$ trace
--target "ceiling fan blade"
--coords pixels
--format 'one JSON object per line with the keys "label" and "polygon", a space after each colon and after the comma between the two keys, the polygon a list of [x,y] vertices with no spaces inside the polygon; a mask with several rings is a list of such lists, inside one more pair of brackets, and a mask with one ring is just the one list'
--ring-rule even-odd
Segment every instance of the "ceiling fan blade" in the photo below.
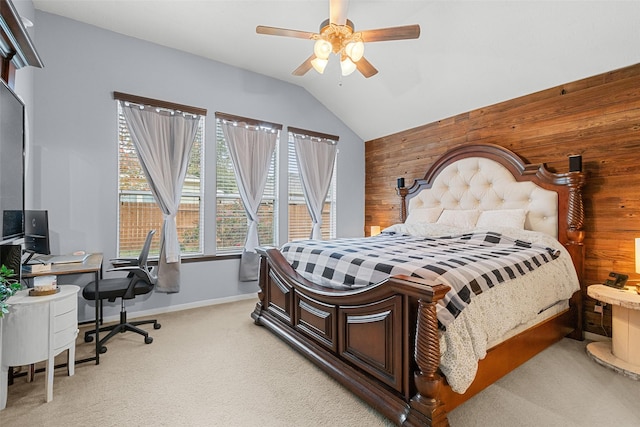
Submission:
{"label": "ceiling fan blade", "polygon": [[289,29],[285,29],[281,28],[265,26],[256,26],[256,33],[260,34],[280,36],[299,38],[308,39],[312,39],[315,33],[308,32]]}
{"label": "ceiling fan blade", "polygon": [[378,70],[368,61],[363,57],[360,60],[355,63],[358,70],[365,78],[369,78],[378,73]]}
{"label": "ceiling fan blade", "polygon": [[299,67],[295,69],[292,73],[295,76],[302,76],[308,72],[313,67],[311,61],[316,58],[315,54],[312,54],[309,58],[302,63]]}
{"label": "ceiling fan blade", "polygon": [[330,19],[330,23],[338,25],[345,25],[347,21],[348,0],[330,0],[330,8],[329,13]]}
{"label": "ceiling fan blade", "polygon": [[420,26],[416,24],[412,25],[369,30],[361,31],[364,42],[371,42],[395,40],[414,39],[420,37]]}

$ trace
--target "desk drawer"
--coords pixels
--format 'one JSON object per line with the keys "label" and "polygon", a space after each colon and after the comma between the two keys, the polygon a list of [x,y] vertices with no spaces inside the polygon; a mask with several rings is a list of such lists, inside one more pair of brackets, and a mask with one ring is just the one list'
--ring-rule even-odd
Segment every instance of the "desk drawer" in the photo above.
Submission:
{"label": "desk drawer", "polygon": [[72,311],[77,311],[77,297],[75,293],[65,298],[53,301],[53,315],[56,316]]}

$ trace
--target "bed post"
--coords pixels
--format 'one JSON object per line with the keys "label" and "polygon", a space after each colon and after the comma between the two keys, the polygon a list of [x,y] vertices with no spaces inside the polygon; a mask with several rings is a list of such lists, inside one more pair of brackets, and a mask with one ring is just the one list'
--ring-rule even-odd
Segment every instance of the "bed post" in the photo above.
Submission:
{"label": "bed post", "polygon": [[265,306],[265,296],[266,286],[268,278],[268,266],[265,249],[261,248],[258,248],[258,254],[260,255],[259,278],[259,282],[258,301],[254,310],[251,315],[256,325],[260,325],[260,317],[261,311]]}
{"label": "bed post", "polygon": [[569,191],[567,212],[566,247],[572,258],[581,287],[580,292],[576,292],[570,301],[575,308],[576,328],[569,336],[574,339],[583,340],[583,306],[582,286],[584,274],[584,266],[585,250],[584,245],[585,231],[583,230],[584,222],[584,209],[582,195],[582,188],[586,181],[584,172],[570,172],[566,175]]}
{"label": "bed post", "polygon": [[440,398],[440,391],[443,384],[443,377],[439,374],[440,354],[438,323],[436,312],[436,303],[445,295],[449,288],[445,286],[434,286],[434,297],[429,302],[419,298],[416,338],[415,359],[419,368],[414,374],[414,379],[418,392],[411,400],[409,404],[409,411],[403,426],[421,426],[444,427],[449,425],[446,412],[443,403]]}
{"label": "bed post", "polygon": [[584,221],[584,210],[582,196],[582,188],[585,183],[585,177],[583,173],[579,172],[572,172],[568,174],[569,199],[568,201],[567,224],[567,236],[569,244],[582,245],[584,240],[585,234],[583,229]]}
{"label": "bed post", "polygon": [[405,222],[407,216],[406,197],[408,193],[408,189],[405,187],[400,187],[402,188],[397,188],[397,193],[401,198],[400,220],[400,224]]}

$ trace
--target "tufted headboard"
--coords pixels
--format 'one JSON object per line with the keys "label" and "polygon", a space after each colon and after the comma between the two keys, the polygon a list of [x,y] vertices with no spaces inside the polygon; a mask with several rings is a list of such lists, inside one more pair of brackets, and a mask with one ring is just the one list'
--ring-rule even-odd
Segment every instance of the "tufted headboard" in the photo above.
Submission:
{"label": "tufted headboard", "polygon": [[457,161],[447,166],[435,177],[430,188],[423,189],[410,199],[408,205],[409,214],[414,208],[429,207],[440,207],[444,209],[474,209],[479,211],[509,209],[522,209],[526,211],[525,229],[543,232],[558,238],[558,193],[542,188],[530,181],[518,182],[507,168],[494,160],[478,157],[469,157]]}
{"label": "tufted headboard", "polygon": [[564,243],[581,245],[584,238],[583,225],[584,217],[582,204],[581,191],[585,179],[583,172],[572,172],[561,174],[550,172],[544,164],[527,164],[519,156],[500,146],[493,144],[475,144],[460,146],[448,151],[431,166],[423,179],[417,179],[409,189],[398,189],[403,199],[401,216],[404,221],[411,210],[418,208],[440,207],[444,209],[476,209],[481,211],[507,209],[524,209],[527,213],[525,223],[525,229],[543,232],[552,236]]}

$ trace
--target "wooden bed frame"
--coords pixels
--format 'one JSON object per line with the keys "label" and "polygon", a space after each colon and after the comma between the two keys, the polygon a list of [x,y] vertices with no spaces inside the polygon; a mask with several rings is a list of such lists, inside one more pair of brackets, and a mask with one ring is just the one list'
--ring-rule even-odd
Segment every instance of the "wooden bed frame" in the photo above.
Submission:
{"label": "wooden bed frame", "polygon": [[[576,292],[570,302],[570,308],[493,347],[480,362],[475,380],[463,395],[453,392],[439,371],[440,356],[439,335],[435,304],[448,292],[449,287],[406,276],[394,276],[374,287],[349,291],[331,290],[308,281],[296,273],[276,248],[261,248],[260,285],[259,301],[252,315],[256,324],[264,326],[308,358],[348,389],[398,425],[411,426],[448,426],[447,413],[532,357],[567,335],[582,340],[582,308],[581,291]],[[425,188],[429,188],[434,179],[448,165],[466,157],[482,157],[494,160],[508,169],[518,181],[531,181],[544,188],[558,193],[559,220],[558,239],[570,253],[580,280],[583,274],[584,250],[583,212],[581,192],[585,179],[583,172],[552,173],[542,164],[526,164],[515,154],[497,145],[483,144],[462,146],[449,151],[432,166],[422,180],[417,180],[410,189],[400,189],[403,220],[406,216],[407,200]]]}

